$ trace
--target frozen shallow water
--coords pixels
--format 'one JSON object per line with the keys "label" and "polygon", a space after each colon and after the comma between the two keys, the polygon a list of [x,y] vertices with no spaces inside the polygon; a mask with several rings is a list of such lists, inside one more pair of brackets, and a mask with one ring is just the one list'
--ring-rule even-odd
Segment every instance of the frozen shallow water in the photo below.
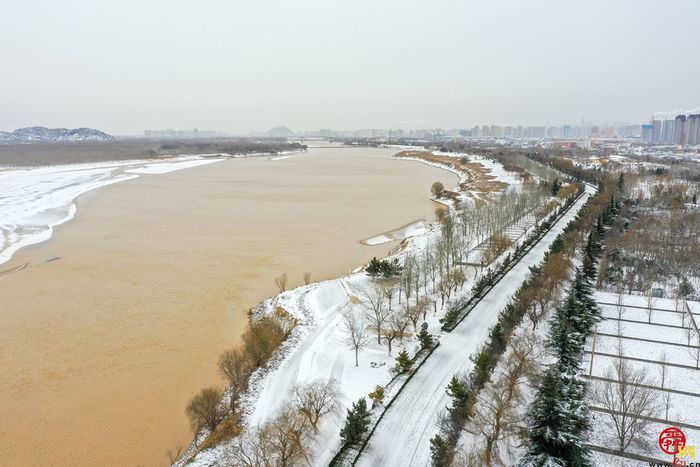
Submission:
{"label": "frozen shallow water", "polygon": [[81,164],[0,171],[0,264],[8,261],[20,248],[46,241],[51,237],[54,227],[70,220],[76,213],[75,199],[82,194],[103,186],[136,178],[141,174],[157,175],[224,160],[220,158],[214,159],[195,156],[185,156],[165,161],[125,161],[91,164]]}

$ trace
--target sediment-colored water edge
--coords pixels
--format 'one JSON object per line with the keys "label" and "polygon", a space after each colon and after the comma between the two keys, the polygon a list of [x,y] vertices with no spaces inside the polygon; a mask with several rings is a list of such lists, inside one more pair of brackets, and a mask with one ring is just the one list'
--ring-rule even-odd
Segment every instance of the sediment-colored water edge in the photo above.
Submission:
{"label": "sediment-colored water edge", "polygon": [[59,227],[48,242],[18,251],[2,270],[30,264],[20,271],[0,277],[0,416],[0,460],[8,465],[167,465],[166,451],[189,442],[191,435],[184,411],[187,401],[200,387],[222,383],[216,371],[216,359],[223,350],[235,345],[247,324],[246,310],[275,292],[274,277],[285,271],[292,287],[301,283],[304,272],[311,271],[314,281],[338,276],[376,256],[384,256],[395,242],[369,247],[358,242],[420,218],[431,219],[434,207],[429,198],[429,186],[438,179],[448,186],[456,185],[457,178],[446,171],[415,163],[398,162],[390,158],[396,150],[363,148],[315,148],[280,161],[269,158],[236,159],[162,175],[145,175],[82,195],[75,219]]}

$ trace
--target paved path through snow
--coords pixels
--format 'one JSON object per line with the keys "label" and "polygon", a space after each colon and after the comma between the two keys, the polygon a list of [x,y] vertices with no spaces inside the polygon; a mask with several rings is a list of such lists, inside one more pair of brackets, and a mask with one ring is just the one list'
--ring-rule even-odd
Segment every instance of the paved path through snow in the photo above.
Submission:
{"label": "paved path through snow", "polygon": [[468,358],[486,341],[490,328],[495,325],[499,314],[529,273],[529,267],[538,264],[555,238],[574,217],[579,209],[596,190],[587,185],[586,193],[575,205],[501,281],[471,312],[452,333],[441,335],[440,346],[418,371],[381,420],[358,464],[362,466],[417,466],[424,467],[430,465],[429,440],[437,433],[438,415],[443,412],[450,402],[445,390],[454,373],[469,373],[474,366]]}

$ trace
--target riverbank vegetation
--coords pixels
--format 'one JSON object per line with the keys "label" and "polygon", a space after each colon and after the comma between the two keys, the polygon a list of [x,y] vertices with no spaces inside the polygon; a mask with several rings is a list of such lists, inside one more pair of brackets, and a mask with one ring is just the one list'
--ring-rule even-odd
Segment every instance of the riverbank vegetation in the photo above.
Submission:
{"label": "riverbank vegetation", "polygon": [[25,167],[125,160],[162,158],[181,155],[202,154],[228,154],[233,155],[256,154],[271,154],[290,151],[302,151],[306,149],[305,145],[298,143],[289,143],[285,140],[271,139],[228,138],[230,139],[191,141],[123,140],[100,142],[79,142],[16,144],[0,144],[0,167]]}
{"label": "riverbank vegetation", "polygon": [[[498,192],[508,187],[507,183],[497,180],[497,177],[491,174],[489,169],[485,167],[480,163],[471,161],[468,157],[456,157],[449,155],[442,155],[427,151],[401,151],[395,155],[396,158],[413,159],[420,160],[433,165],[447,168],[456,173],[460,176],[459,191],[465,192],[472,190],[478,191],[483,193],[494,192]],[[442,197],[447,194],[444,189],[439,191]]]}
{"label": "riverbank vegetation", "polygon": [[[597,314],[590,290],[601,248],[601,242],[618,209],[615,181],[610,177],[601,177],[599,181],[599,190],[552,244],[543,261],[523,283],[510,304],[502,311],[497,324],[491,330],[490,339],[478,354],[472,356],[474,368],[469,376],[455,375],[447,391],[453,401],[446,417],[442,420],[440,434],[431,440],[433,465],[510,465],[517,460],[513,452],[522,452],[519,446],[525,443],[529,446],[528,454],[522,465],[549,465],[539,462],[557,450],[549,444],[549,434],[566,436],[556,431],[571,428],[569,442],[579,442],[586,424],[560,426],[546,425],[558,416],[560,421],[568,414],[553,411],[551,407],[585,408],[583,397],[585,393],[575,376],[586,337],[591,331]],[[546,364],[551,359],[545,351],[545,342],[549,342],[549,350],[557,355],[556,348],[567,350],[558,363],[552,363],[541,377]],[[528,420],[522,407],[533,400],[526,386],[540,387]],[[556,318],[541,331],[538,326],[552,308],[557,308]],[[584,455],[578,444],[567,445],[563,449],[571,449],[567,456]],[[562,290],[573,275],[573,285],[562,305]],[[596,173],[574,173],[594,182],[598,177]],[[551,337],[546,341],[542,333],[548,329]],[[569,387],[571,391],[563,391],[563,386]]]}

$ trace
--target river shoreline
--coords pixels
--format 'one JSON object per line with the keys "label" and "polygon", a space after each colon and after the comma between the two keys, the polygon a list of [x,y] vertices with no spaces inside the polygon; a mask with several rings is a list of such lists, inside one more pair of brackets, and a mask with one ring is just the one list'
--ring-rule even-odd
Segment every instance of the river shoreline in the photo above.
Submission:
{"label": "river shoreline", "polygon": [[[227,154],[223,153],[180,155],[165,155],[158,159],[139,159],[120,161],[90,162],[36,167],[0,167],[0,182],[6,182],[0,197],[6,201],[0,204],[0,211],[5,211],[4,224],[14,225],[14,231],[0,224],[0,265],[12,259],[13,255],[22,248],[48,241],[53,234],[53,229],[71,220],[77,213],[77,201],[80,196],[111,184],[132,180],[141,175],[158,175],[225,160],[247,157],[260,157],[285,158],[304,151],[281,151],[276,153]],[[65,186],[59,186],[56,191],[64,190],[68,193],[57,193],[60,199],[56,202],[49,201],[56,193],[41,192],[31,193],[31,203],[41,198],[41,204],[50,206],[50,211],[59,211],[63,214],[45,225],[30,224],[32,219],[27,217],[27,211],[43,220],[49,210],[36,204],[28,207],[24,206],[22,195],[16,196],[6,185],[14,179],[26,177],[31,180],[20,180],[25,186],[34,184],[41,185],[60,175],[74,173],[79,174],[88,171],[95,171],[94,180],[76,179],[67,181]],[[10,206],[17,212],[21,212],[19,219],[7,215],[7,211]],[[81,185],[74,188],[74,184]]]}
{"label": "river shoreline", "polygon": [[[7,377],[0,383],[0,418],[8,421],[0,433],[0,456],[13,465],[60,464],[83,465],[158,465],[166,461],[165,451],[191,439],[184,412],[187,400],[204,384],[221,384],[216,369],[217,355],[237,342],[247,323],[247,309],[273,293],[273,278],[283,271],[289,274],[291,287],[299,283],[304,272],[312,271],[314,282],[336,277],[354,266],[387,253],[395,243],[368,247],[359,244],[359,240],[434,212],[427,190],[436,178],[451,186],[455,177],[417,164],[396,164],[388,150],[354,149],[341,155],[329,147],[273,161],[265,157],[228,160],[158,175],[144,174],[126,184],[117,183],[79,196],[77,216],[56,229],[50,241],[19,250],[3,269],[29,262],[32,266],[0,278],[0,292],[8,304],[0,315],[0,343],[3,347],[2,367]],[[47,421],[52,431],[35,429]]]}
{"label": "river shoreline", "polygon": [[[366,263],[352,270],[349,274],[308,285],[304,285],[267,298],[250,311],[252,320],[275,313],[280,308],[292,314],[299,324],[276,351],[266,366],[255,371],[250,379],[249,389],[241,399],[243,425],[248,428],[263,423],[280,404],[280,395],[289,392],[294,385],[314,377],[303,355],[318,345],[316,340],[332,329],[340,326],[340,318],[353,289],[366,280],[363,270]],[[393,248],[384,258],[392,258],[419,250],[437,234],[438,224],[425,225],[424,221],[415,221],[396,229],[365,239],[360,243],[376,240],[378,245],[389,241],[400,240],[399,248]],[[465,166],[456,167],[417,157],[398,157],[394,155],[391,159],[414,161],[427,166],[434,167],[458,176],[458,182],[454,189],[459,194],[462,201],[469,197],[466,180],[476,180],[481,175],[491,173],[488,169],[473,172]],[[209,434],[200,432],[197,437],[174,465],[183,466],[194,460],[194,465],[207,465],[222,461],[225,457],[223,446],[215,446],[200,452],[199,447]],[[323,450],[318,464],[326,464],[333,451],[333,444],[321,443]],[[432,201],[450,206],[455,203],[457,199],[436,199]],[[304,304],[309,300],[319,303],[319,308],[307,308]],[[392,239],[391,233],[405,234]],[[420,229],[411,229],[421,222]],[[329,376],[315,375],[322,379]],[[222,404],[227,404],[225,395]],[[445,157],[458,157],[453,154]],[[320,347],[313,355],[321,351]],[[386,359],[375,355],[380,360]]]}

